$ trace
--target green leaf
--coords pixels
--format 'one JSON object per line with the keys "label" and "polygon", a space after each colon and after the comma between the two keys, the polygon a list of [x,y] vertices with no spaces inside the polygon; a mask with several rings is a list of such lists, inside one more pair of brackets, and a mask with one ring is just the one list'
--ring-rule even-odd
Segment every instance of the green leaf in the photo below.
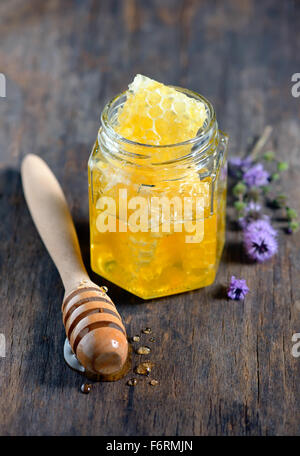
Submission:
{"label": "green leaf", "polygon": [[263,156],[264,160],[268,161],[272,161],[274,159],[275,155],[274,151],[270,150],[268,152],[267,150]]}
{"label": "green leaf", "polygon": [[289,166],[287,162],[283,161],[284,162],[278,162],[277,166],[277,170],[280,172],[285,171],[287,170]]}
{"label": "green leaf", "polygon": [[289,222],[288,226],[290,230],[291,228],[292,232],[294,232],[298,231],[299,227],[299,222],[295,221],[290,221],[292,222]]}
{"label": "green leaf", "polygon": [[235,201],[234,204],[235,208],[237,211],[241,211],[246,207],[246,203],[245,203],[242,201]]}
{"label": "green leaf", "polygon": [[286,212],[288,220],[292,221],[293,220],[297,219],[298,217],[297,211],[294,209],[287,207],[286,210]]}
{"label": "green leaf", "polygon": [[247,188],[245,184],[242,182],[238,182],[233,188],[233,192],[234,196],[243,196],[246,192]]}
{"label": "green leaf", "polygon": [[278,173],[273,173],[271,176],[272,181],[277,181],[280,177]]}

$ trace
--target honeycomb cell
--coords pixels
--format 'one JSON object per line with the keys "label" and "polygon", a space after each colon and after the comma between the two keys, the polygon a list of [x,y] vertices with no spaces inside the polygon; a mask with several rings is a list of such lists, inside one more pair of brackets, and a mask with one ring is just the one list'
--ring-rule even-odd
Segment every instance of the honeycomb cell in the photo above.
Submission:
{"label": "honeycomb cell", "polygon": [[160,117],[163,113],[163,109],[158,105],[154,106],[153,106],[148,109],[148,114],[151,119],[156,119]]}
{"label": "honeycomb cell", "polygon": [[[125,138],[136,142],[154,145],[159,145],[174,144],[194,138],[197,134],[198,130],[203,126],[207,116],[204,104],[201,101],[193,99],[183,93],[178,91],[174,88],[166,86],[142,75],[137,75],[134,80],[129,86],[127,93],[127,98],[122,108],[118,114],[118,119],[117,132]],[[162,156],[162,159],[167,158]]]}

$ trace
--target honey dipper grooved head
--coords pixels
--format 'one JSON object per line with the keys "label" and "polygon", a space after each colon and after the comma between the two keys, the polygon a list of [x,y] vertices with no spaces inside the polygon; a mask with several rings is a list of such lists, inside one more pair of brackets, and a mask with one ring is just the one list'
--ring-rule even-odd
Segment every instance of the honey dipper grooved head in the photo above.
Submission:
{"label": "honey dipper grooved head", "polygon": [[63,318],[67,336],[70,342],[71,347],[78,360],[89,372],[102,375],[109,375],[114,374],[122,369],[126,361],[128,353],[128,345],[125,328],[119,315],[114,305],[110,299],[102,289],[95,286],[96,287],[79,287],[68,295],[65,299],[62,306]]}

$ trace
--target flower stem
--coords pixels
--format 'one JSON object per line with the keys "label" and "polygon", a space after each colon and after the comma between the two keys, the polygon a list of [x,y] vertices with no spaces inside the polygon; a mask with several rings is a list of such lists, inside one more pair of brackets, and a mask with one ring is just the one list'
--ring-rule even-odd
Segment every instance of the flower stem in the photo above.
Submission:
{"label": "flower stem", "polygon": [[272,133],[273,129],[273,127],[269,125],[265,127],[263,132],[261,136],[259,137],[249,155],[249,157],[253,160],[255,160],[269,139]]}

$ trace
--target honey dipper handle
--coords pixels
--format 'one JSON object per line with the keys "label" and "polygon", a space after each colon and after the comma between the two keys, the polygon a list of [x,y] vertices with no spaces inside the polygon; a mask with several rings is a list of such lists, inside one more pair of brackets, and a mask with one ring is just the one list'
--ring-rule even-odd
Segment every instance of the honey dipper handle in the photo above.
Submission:
{"label": "honey dipper handle", "polygon": [[82,260],[78,240],[73,222],[67,204],[64,194],[57,180],[52,172],[44,161],[36,155],[30,154],[24,158],[21,168],[22,181],[25,197],[34,222],[42,239],[58,270],[64,285],[67,294],[79,285],[82,280],[92,283],[88,276]]}

